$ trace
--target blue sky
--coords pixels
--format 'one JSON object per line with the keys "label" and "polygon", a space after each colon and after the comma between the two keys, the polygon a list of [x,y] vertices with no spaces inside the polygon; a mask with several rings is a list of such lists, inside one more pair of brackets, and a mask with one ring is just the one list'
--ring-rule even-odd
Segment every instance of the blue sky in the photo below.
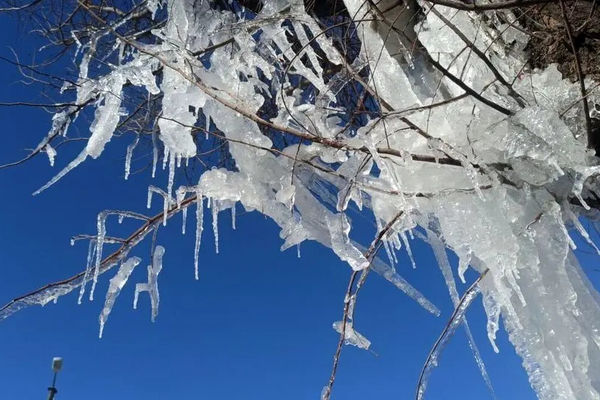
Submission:
{"label": "blue sky", "polygon": [[[98,320],[111,272],[101,278],[95,300],[78,305],[76,293],[60,299],[57,304],[28,308],[0,323],[0,398],[23,399],[44,398],[51,377],[50,364],[53,356],[64,356],[64,370],[59,374],[57,399],[287,399],[316,399],[328,378],[338,337],[330,325],[340,318],[349,269],[329,251],[313,243],[302,244],[302,257],[297,259],[295,249],[281,254],[278,233],[272,222],[255,213],[239,212],[236,231],[232,230],[228,211],[220,219],[220,254],[215,255],[211,231],[207,228],[200,256],[200,281],[193,280],[193,221],[190,217],[187,236],[180,235],[181,216],[175,217],[159,235],[158,243],[167,248],[159,281],[161,296],[160,313],[155,323],[151,323],[148,296],[142,295],[137,310],[132,309],[134,283],[144,281],[149,249],[145,244],[131,253],[145,259],[119,297],[106,326],[103,339],[98,339]],[[19,167],[0,171],[0,303],[48,283],[73,275],[84,267],[87,244],[68,245],[71,235],[95,232],[95,214],[104,209],[124,209],[145,212],[146,188],[152,181],[147,171],[123,181],[124,154],[129,138],[112,140],[101,159],[88,161],[39,197],[30,196],[76,154],[83,142],[75,142],[58,150],[57,166],[51,168],[44,154]],[[343,352],[333,399],[404,399],[413,397],[417,377],[428,352],[452,311],[448,293],[429,247],[415,241],[413,248],[419,269],[413,270],[404,254],[398,271],[442,310],[442,317],[435,318],[378,276],[371,277],[360,297],[356,313],[356,328],[373,342],[373,353],[346,347]],[[490,399],[467,347],[465,335],[460,329],[442,356],[440,366],[433,372],[428,391],[428,399]],[[493,353],[486,337],[484,312],[478,299],[468,315],[473,332],[485,360],[499,399],[535,399],[504,331],[499,334],[500,355]],[[0,164],[23,155],[48,131],[51,115],[36,109],[0,108],[0,124],[3,140],[0,149]],[[0,101],[44,101],[38,87],[24,86],[16,69],[0,62]],[[35,42],[7,17],[0,15],[0,55],[11,58],[8,46],[16,47],[24,62],[33,60]],[[597,259],[583,246],[584,267],[596,285],[600,282]],[[371,229],[366,224],[356,235],[368,242]],[[109,226],[109,232],[125,232],[134,225]],[[165,186],[167,177],[159,174],[153,184]]]}

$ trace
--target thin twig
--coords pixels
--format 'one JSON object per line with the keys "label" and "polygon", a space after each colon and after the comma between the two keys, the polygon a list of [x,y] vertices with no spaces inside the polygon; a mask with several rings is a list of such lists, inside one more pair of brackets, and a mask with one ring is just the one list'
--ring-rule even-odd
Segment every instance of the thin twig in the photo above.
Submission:
{"label": "thin twig", "polygon": [[[448,340],[448,335],[452,335],[455,331],[459,323],[456,318],[462,318],[465,310],[464,307],[468,307],[473,299],[470,295],[479,289],[479,284],[481,281],[487,274],[489,270],[487,268],[470,287],[465,292],[456,306],[450,318],[446,324],[445,327],[430,351],[419,376],[416,391],[416,400],[420,400],[423,398],[425,391],[425,379],[428,371],[440,346]],[[470,303],[465,304],[466,300]]]}
{"label": "thin twig", "polygon": [[[382,241],[388,234],[400,217],[405,213],[402,209],[377,235],[364,255],[369,262],[369,266],[361,271],[357,271],[353,271],[350,277],[344,299],[344,305],[340,337],[337,345],[330,377],[327,386],[323,389],[322,400],[329,400],[333,386],[335,382],[338,365],[345,339],[346,327],[350,316],[349,314],[351,307],[356,300],[356,297],[366,278],[371,264],[379,249]],[[362,274],[353,294],[352,290],[355,282],[359,272]],[[354,297],[354,301],[350,299]]]}
{"label": "thin twig", "polygon": [[582,70],[580,56],[575,43],[571,26],[568,17],[566,7],[563,0],[559,0],[560,5],[565,25],[565,29],[567,33],[573,53],[582,98],[583,110],[585,116],[585,120],[588,144],[588,148],[593,148],[597,141],[592,136],[592,131],[591,120],[589,111],[589,107],[584,79],[584,75]]}

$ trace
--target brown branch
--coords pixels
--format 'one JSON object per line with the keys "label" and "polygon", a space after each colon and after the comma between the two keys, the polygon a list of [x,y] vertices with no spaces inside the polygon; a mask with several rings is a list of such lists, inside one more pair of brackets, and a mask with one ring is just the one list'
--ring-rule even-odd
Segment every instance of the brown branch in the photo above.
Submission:
{"label": "brown branch", "polygon": [[[436,61],[433,58],[425,49],[415,46],[415,49],[419,51],[431,65],[441,72],[446,77],[474,98],[486,105],[506,115],[513,115],[512,111],[484,97],[464,82],[449,71]],[[393,25],[378,8],[375,4],[374,9],[376,13],[389,28],[402,35],[404,33],[393,26]]]}
{"label": "brown branch", "polygon": [[522,108],[526,105],[523,99],[506,80],[483,51],[482,51],[470,40],[466,36],[459,28],[450,21],[441,13],[432,6],[430,10],[463,41],[485,64],[499,82],[506,87],[509,93]]}
{"label": "brown branch", "polygon": [[493,3],[479,4],[450,0],[427,0],[434,4],[448,7],[460,10],[471,11],[482,11],[497,10],[521,7],[525,7],[538,4],[554,3],[557,0],[512,0]]}
{"label": "brown branch", "polygon": [[589,107],[584,79],[584,75],[582,70],[580,56],[575,43],[571,26],[568,17],[566,7],[563,0],[559,0],[560,5],[567,35],[574,55],[574,59],[582,98],[583,110],[585,118],[586,130],[587,134],[588,148],[596,149],[594,147],[598,144],[596,139],[592,134],[592,128]]}
{"label": "brown branch", "polygon": [[[121,246],[115,251],[101,261],[99,268],[99,275],[106,272],[110,269],[126,256],[129,251],[143,240],[156,226],[161,224],[165,218],[164,211],[163,211],[148,219],[147,221],[128,237],[122,240]],[[27,301],[35,296],[54,289],[58,289],[62,286],[68,285],[72,285],[68,292],[92,279],[92,276],[85,280],[85,270],[69,278],[48,284],[38,289],[21,296],[15,298],[0,308],[0,320],[5,318],[13,312],[8,311],[19,304],[28,305]],[[168,209],[166,218],[168,219],[178,212],[196,202],[196,196],[194,195],[185,199],[181,202],[180,206],[174,205]]]}

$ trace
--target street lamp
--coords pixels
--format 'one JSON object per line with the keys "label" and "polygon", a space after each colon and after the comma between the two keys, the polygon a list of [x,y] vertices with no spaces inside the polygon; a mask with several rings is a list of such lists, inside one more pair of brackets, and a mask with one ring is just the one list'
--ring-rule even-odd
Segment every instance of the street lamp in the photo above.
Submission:
{"label": "street lamp", "polygon": [[63,360],[61,357],[54,357],[52,361],[52,369],[54,373],[52,384],[52,386],[48,388],[49,393],[48,396],[48,400],[53,400],[55,395],[57,392],[57,390],[55,386],[56,384],[56,379],[58,371],[62,368]]}

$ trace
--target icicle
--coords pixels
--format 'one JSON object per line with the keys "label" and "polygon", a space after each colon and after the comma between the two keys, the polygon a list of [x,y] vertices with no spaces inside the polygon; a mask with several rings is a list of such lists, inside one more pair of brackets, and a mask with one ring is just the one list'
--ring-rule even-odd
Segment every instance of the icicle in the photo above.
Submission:
{"label": "icicle", "polygon": [[501,311],[500,306],[496,300],[494,299],[492,295],[487,294],[483,296],[483,304],[485,312],[487,316],[487,322],[486,327],[488,339],[495,353],[499,353],[499,350],[496,344],[496,334],[499,328],[499,319]]}
{"label": "icicle", "polygon": [[174,178],[176,166],[176,155],[172,154],[169,159],[169,163],[168,180],[167,192],[168,196],[172,196],[172,190],[174,182]]}
{"label": "icicle", "polygon": [[197,188],[196,193],[196,235],[195,240],[194,261],[194,265],[195,279],[198,280],[199,278],[198,268],[199,260],[199,253],[203,228],[203,197],[201,192]]}
{"label": "icicle", "polygon": [[[391,266],[394,267],[396,264],[396,260],[393,254],[388,241],[387,238],[382,238],[382,242],[387,256]],[[381,232],[382,228],[383,229],[380,218],[376,218],[376,220],[377,232]]]}
{"label": "icicle", "polygon": [[149,210],[151,208],[153,193],[153,191],[149,189],[148,191],[147,200],[147,205],[146,205]]}
{"label": "icicle", "polygon": [[163,220],[163,226],[166,226],[168,218],[168,212],[172,202],[172,199],[169,194],[168,194],[161,189],[154,186],[148,186],[148,192],[147,207],[150,209],[152,202],[153,191],[160,195],[163,199],[163,214],[162,212]]}
{"label": "icicle", "polygon": [[97,221],[97,227],[96,250],[96,261],[95,266],[92,286],[91,286],[89,298],[91,302],[93,299],[95,288],[96,286],[102,260],[102,254],[106,231],[105,223],[107,214],[105,212],[101,212],[98,216]]}
{"label": "icicle", "polygon": [[362,270],[368,267],[370,263],[364,256],[362,252],[357,249],[351,242],[348,235],[350,230],[350,225],[345,214],[337,214],[334,221],[328,217],[325,217],[326,223],[329,230],[331,244],[331,248],[340,259],[348,263],[353,270],[356,271]]}
{"label": "icicle", "polygon": [[464,320],[465,314],[473,300],[476,298],[480,291],[479,287],[476,286],[468,292],[456,309],[454,313],[450,324],[442,336],[438,340],[434,349],[428,358],[427,362],[422,373],[422,379],[418,388],[417,396],[417,400],[422,400],[424,396],[429,377],[432,369],[437,366],[440,355],[450,339]]}
{"label": "icicle", "polygon": [[388,242],[391,254],[393,258],[395,266],[399,263],[398,258],[395,251],[395,240],[397,243],[397,239],[393,239],[397,237],[397,233],[393,233],[393,234],[386,235],[386,241]]}
{"label": "icicle", "polygon": [[87,152],[84,150],[73,160],[62,170],[49,181],[39,189],[33,193],[34,196],[39,194],[51,186],[84,161],[88,156]]}
{"label": "icicle", "polygon": [[141,259],[137,257],[133,257],[121,264],[117,273],[110,281],[108,290],[107,290],[105,302],[103,309],[99,317],[100,325],[99,334],[99,338],[102,338],[103,331],[105,323],[120,292],[126,283],[134,268],[140,263]]}
{"label": "icicle", "polygon": [[340,190],[339,189],[337,201],[336,208],[338,212],[342,212],[346,210],[350,201],[354,183],[354,178],[348,181],[345,187]]}
{"label": "icicle", "polygon": [[156,170],[158,161],[158,150],[156,140],[156,134],[152,134],[153,155],[152,172],[152,178],[155,178],[156,174]]}
{"label": "icicle", "polygon": [[166,226],[167,224],[168,217],[169,203],[169,198],[166,196],[164,196],[163,199],[163,226]]}
{"label": "icicle", "polygon": [[51,168],[52,167],[54,166],[55,158],[57,154],[56,150],[49,144],[44,145],[44,149],[48,157]]}
{"label": "icicle", "polygon": [[86,285],[92,265],[92,261],[93,261],[96,249],[96,243],[94,240],[90,240],[88,248],[88,252],[87,259],[86,268],[80,289],[78,299],[78,304],[82,304],[82,299],[85,292]]}
{"label": "icicle", "polygon": [[399,234],[403,242],[410,260],[413,269],[416,269],[416,262],[415,262],[411,247],[407,237],[405,231],[403,231],[399,233]]}
{"label": "icicle", "polygon": [[140,283],[136,284],[134,296],[134,309],[137,309],[137,302],[139,297],[139,293],[146,291],[149,293],[151,304],[151,321],[154,322],[156,317],[158,314],[159,299],[158,280],[157,282],[158,276],[162,269],[162,261],[165,251],[164,247],[160,246],[156,246],[152,258],[152,265],[148,265],[148,279],[147,283]]}
{"label": "icicle", "polygon": [[182,202],[185,197],[186,191],[187,193],[187,188],[185,187],[181,187],[176,190],[176,197],[175,195],[176,201],[177,209],[180,209],[181,207]]}
{"label": "icicle", "polygon": [[211,209],[212,213],[212,225],[213,229],[215,246],[215,251],[217,255],[219,252],[219,244],[218,223],[219,203],[216,199],[212,199]]}
{"label": "icicle", "polygon": [[469,249],[466,256],[467,257],[459,257],[458,274],[460,279],[463,284],[466,283],[464,276],[464,274],[469,266],[471,261],[472,253]]}
{"label": "icicle", "polygon": [[125,167],[125,172],[124,179],[127,180],[130,174],[130,169],[133,152],[139,141],[139,136],[136,136],[136,138],[132,143],[128,145],[126,152]]}
{"label": "icicle", "polygon": [[[445,247],[443,243],[439,237],[431,231],[427,231],[427,238],[434,252],[434,254],[447,286],[453,303],[455,307],[460,307],[460,301],[456,287],[455,281]],[[492,394],[494,393],[485,365],[473,337],[466,319],[461,315],[458,319],[458,325],[462,322],[465,330],[470,348],[471,348],[474,359],[479,369],[483,379]],[[475,293],[473,299],[479,291],[478,285],[473,290]],[[457,327],[453,327],[452,334]],[[467,302],[470,304],[472,298]]]}
{"label": "icicle", "polygon": [[118,217],[118,223],[121,224],[122,224],[122,223],[124,219],[125,214],[119,214]]}
{"label": "icicle", "polygon": [[578,174],[579,174],[573,185],[572,191],[581,204],[586,210],[590,210],[590,208],[583,198],[582,194],[585,181],[592,175],[600,173],[600,166],[596,166],[592,167],[581,168],[577,169]]}
{"label": "icicle", "polygon": [[187,212],[187,207],[182,210],[182,234],[185,235],[186,231]]}
{"label": "icicle", "polygon": [[76,239],[72,238],[70,240],[70,246],[74,246],[75,244],[75,240]]}
{"label": "icicle", "polygon": [[390,247],[390,244],[386,238],[383,238],[382,241],[386,254],[391,265],[394,266],[396,265],[396,259]]}
{"label": "icicle", "polygon": [[297,249],[297,258],[301,258],[301,256],[300,243],[299,243],[296,245]]}
{"label": "icicle", "polygon": [[236,230],[236,205],[235,202],[231,209],[232,227],[233,230]]}
{"label": "icicle", "polygon": [[587,231],[583,226],[577,217],[573,212],[568,204],[565,204],[563,208],[564,208],[568,217],[574,225],[576,229],[579,233],[584,239],[596,252],[596,253],[600,255],[600,250],[590,237]]}
{"label": "icicle", "polygon": [[169,161],[169,157],[170,151],[168,147],[169,146],[164,146],[163,157],[162,165],[162,169],[163,171],[165,170],[167,166],[167,162]]}
{"label": "icicle", "polygon": [[419,304],[426,310],[435,316],[439,316],[440,312],[438,308],[421,293],[396,272],[396,270],[388,265],[379,258],[375,257],[372,262],[371,269],[381,276]]}

